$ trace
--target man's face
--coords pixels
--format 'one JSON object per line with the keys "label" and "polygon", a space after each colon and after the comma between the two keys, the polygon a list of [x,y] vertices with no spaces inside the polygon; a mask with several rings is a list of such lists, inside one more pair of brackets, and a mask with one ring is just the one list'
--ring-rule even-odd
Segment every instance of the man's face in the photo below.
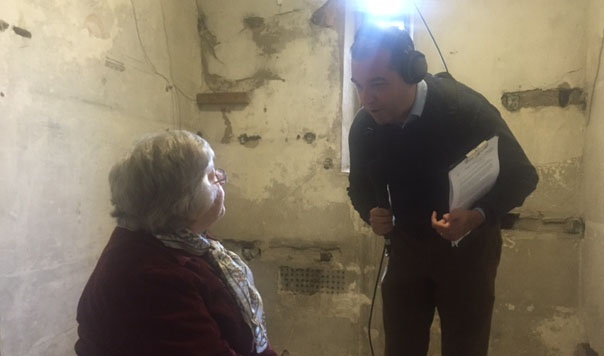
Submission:
{"label": "man's face", "polygon": [[379,125],[401,123],[405,120],[412,106],[415,99],[416,84],[411,85],[406,83],[397,71],[391,68],[390,61],[391,52],[386,49],[379,49],[374,56],[370,56],[359,60],[352,60],[352,81],[356,86],[359,97],[361,103]]}

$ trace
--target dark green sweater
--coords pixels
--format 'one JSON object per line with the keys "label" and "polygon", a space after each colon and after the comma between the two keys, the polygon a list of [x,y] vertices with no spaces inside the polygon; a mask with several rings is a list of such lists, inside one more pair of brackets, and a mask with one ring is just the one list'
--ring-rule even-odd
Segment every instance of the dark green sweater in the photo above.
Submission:
{"label": "dark green sweater", "polygon": [[536,171],[497,110],[480,94],[446,75],[426,75],[428,90],[425,106],[421,117],[409,123],[402,128],[397,125],[377,125],[369,113],[362,109],[356,115],[349,134],[350,160],[349,193],[353,206],[364,220],[368,221],[370,209],[377,206],[380,199],[376,197],[383,189],[380,185],[388,184],[397,227],[412,227],[415,232],[419,226],[423,232],[430,226],[431,211],[437,211],[439,215],[448,212],[449,185],[448,180],[448,170],[482,141],[495,135],[499,136],[500,174],[492,190],[474,204],[485,212],[488,223],[497,223],[500,217],[513,208],[522,205],[526,197],[535,189],[538,179]]}

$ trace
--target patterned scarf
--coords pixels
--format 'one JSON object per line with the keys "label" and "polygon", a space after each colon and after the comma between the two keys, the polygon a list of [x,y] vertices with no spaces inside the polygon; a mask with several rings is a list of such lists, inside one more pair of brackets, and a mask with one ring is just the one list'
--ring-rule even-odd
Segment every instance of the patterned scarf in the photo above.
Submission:
{"label": "patterned scarf", "polygon": [[206,255],[210,257],[211,263],[221,271],[223,281],[225,281],[236,300],[246,323],[249,327],[254,337],[254,346],[257,353],[262,353],[268,347],[268,341],[261,296],[255,287],[252,272],[242,259],[235,253],[226,249],[217,241],[207,238],[201,234],[196,234],[187,229],[174,234],[161,234],[155,235],[166,247],[183,250],[194,255]]}

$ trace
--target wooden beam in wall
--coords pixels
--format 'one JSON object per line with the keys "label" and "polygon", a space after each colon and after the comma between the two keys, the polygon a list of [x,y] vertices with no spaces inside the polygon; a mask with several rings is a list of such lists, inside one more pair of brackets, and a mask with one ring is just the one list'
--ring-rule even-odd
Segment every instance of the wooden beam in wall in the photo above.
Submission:
{"label": "wooden beam in wall", "polygon": [[247,92],[226,92],[222,93],[201,93],[197,94],[197,103],[199,107],[206,106],[214,106],[245,105],[249,104],[250,100],[249,96]]}

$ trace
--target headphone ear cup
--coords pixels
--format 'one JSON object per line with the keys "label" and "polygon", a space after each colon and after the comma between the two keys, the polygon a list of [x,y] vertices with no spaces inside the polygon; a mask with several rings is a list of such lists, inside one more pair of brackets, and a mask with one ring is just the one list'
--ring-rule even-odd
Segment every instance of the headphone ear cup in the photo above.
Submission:
{"label": "headphone ear cup", "polygon": [[402,65],[401,72],[403,79],[409,84],[415,84],[419,82],[424,78],[427,73],[427,63],[424,54],[418,51],[412,50],[405,55],[405,59]]}

